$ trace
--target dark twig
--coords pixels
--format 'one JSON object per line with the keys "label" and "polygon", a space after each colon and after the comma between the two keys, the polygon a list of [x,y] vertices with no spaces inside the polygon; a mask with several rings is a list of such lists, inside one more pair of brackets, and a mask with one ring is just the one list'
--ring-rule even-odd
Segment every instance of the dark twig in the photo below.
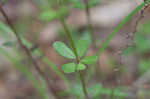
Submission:
{"label": "dark twig", "polygon": [[[131,46],[135,46],[134,39],[135,34],[137,31],[138,26],[140,22],[144,17],[144,14],[146,10],[150,5],[148,4],[146,5],[145,6],[139,13],[140,13],[140,14],[138,18],[136,19],[134,27],[132,33],[126,35],[128,36],[126,37],[127,39],[132,41],[132,43],[130,44],[128,44],[124,47],[119,50],[122,54],[123,50],[124,50],[129,47]],[[143,1],[146,2],[146,0]]]}
{"label": "dark twig", "polygon": [[[51,85],[50,82],[50,81],[43,71],[40,69],[40,67],[36,61],[33,57],[31,52],[30,51],[23,43],[20,37],[12,23],[9,19],[7,15],[3,9],[1,3],[0,5],[0,11],[6,20],[7,24],[9,25],[17,39],[18,42],[20,46],[25,52],[28,57],[29,61],[30,60],[37,71],[42,78],[45,79],[46,82],[48,86],[49,91],[53,92],[53,89],[55,89],[51,86],[49,85]],[[54,96],[57,97],[56,93],[53,93]]]}
{"label": "dark twig", "polygon": [[[146,5],[145,6],[140,12],[140,15],[136,20],[133,32],[133,35],[128,35],[128,38],[131,38],[133,41],[134,35],[137,31],[137,28],[140,22],[144,17],[145,10],[149,7],[149,4],[148,4]],[[147,0],[144,0],[145,3]]]}
{"label": "dark twig", "polygon": [[[134,20],[136,20],[135,23],[134,27],[132,32],[127,34],[126,38],[129,42],[130,39],[131,43],[129,45],[129,43],[123,47],[120,48],[117,52],[117,53],[120,57],[119,61],[120,60],[119,66],[120,64],[120,67],[123,63],[122,62],[122,56],[121,56],[123,51],[129,47],[133,46],[134,48],[136,46],[134,40],[135,33],[137,32],[137,29],[140,22],[144,17],[145,10],[150,6],[149,3],[148,5],[144,5],[146,6],[139,12],[139,15],[137,19]],[[143,1],[146,2],[146,0]],[[120,71],[120,68],[119,69]]]}

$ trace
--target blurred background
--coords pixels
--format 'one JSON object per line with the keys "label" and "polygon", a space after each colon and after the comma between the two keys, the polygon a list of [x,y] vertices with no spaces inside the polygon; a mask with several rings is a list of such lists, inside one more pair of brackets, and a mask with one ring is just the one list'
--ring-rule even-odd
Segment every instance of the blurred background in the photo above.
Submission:
{"label": "blurred background", "polygon": [[[86,71],[85,76],[87,78],[86,85],[95,91],[91,91],[97,97],[93,99],[150,99],[150,57],[150,6],[142,14],[139,12],[126,24],[112,40],[108,48],[102,54],[93,71]],[[6,13],[21,37],[25,38],[29,42],[25,42],[33,52],[33,55],[40,65],[42,69],[47,75],[51,81],[52,91],[46,99],[56,99],[55,93],[59,94],[57,99],[83,99],[81,95],[82,91],[80,84],[75,82],[75,74],[68,75],[63,73],[61,69],[61,65],[69,61],[62,57],[55,52],[52,45],[55,41],[62,41],[68,44],[68,41],[65,35],[60,22],[53,17],[58,14],[53,12],[53,14],[49,13],[52,9],[57,9],[60,5],[55,5],[50,1],[58,1],[56,0],[0,0],[3,8]],[[119,23],[134,9],[143,1],[137,0],[94,0],[93,6],[90,9],[90,15],[91,21],[93,28],[93,32],[95,43],[94,47],[92,44],[89,47],[87,55],[91,55],[96,53],[108,36]],[[0,99],[45,99],[42,98],[32,82],[30,81],[24,73],[20,71],[12,64],[10,60],[1,53],[4,53],[0,51]],[[28,67],[37,80],[41,83],[37,86],[42,86],[42,81],[37,72],[26,59],[26,56],[22,50],[17,43],[16,38],[12,33],[7,24],[5,19],[0,12],[0,47],[4,49],[12,55],[12,59],[17,57],[16,51],[20,52],[19,57],[21,56],[20,63]],[[72,4],[65,4],[69,7],[69,14],[65,18],[70,30],[72,34],[75,39],[83,38],[87,40],[87,42],[91,42],[91,38],[88,31],[87,27],[88,27],[85,10],[81,8],[81,10],[78,6],[72,7]],[[52,62],[51,65],[54,63],[61,73],[67,77],[71,83],[71,90],[67,91],[68,87],[64,80],[58,74],[52,67],[50,67],[42,60],[43,55],[45,56]],[[41,57],[36,50],[38,47],[43,54]],[[43,83],[43,90],[45,87]],[[45,92],[49,93],[46,89]]]}

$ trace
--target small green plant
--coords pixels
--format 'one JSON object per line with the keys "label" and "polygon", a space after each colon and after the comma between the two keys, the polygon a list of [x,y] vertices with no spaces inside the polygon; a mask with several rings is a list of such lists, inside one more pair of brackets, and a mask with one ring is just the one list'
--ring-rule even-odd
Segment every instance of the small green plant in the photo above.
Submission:
{"label": "small green plant", "polygon": [[[93,35],[93,28],[90,16],[90,8],[91,8],[99,4],[99,0],[45,0],[42,4],[43,4],[40,9],[41,12],[38,17],[40,20],[44,20],[46,22],[50,22],[56,20],[60,22],[67,38],[69,43],[66,43],[59,41],[54,42],[53,45],[54,50],[61,56],[67,59],[69,61],[61,66],[62,71],[59,70],[57,66],[46,57],[42,54],[38,48],[35,51],[29,50],[34,46],[23,37],[23,36],[19,34],[9,18],[0,4],[0,10],[2,14],[6,20],[8,26],[0,22],[0,34],[3,38],[7,38],[6,42],[4,42],[0,48],[0,53],[4,55],[10,61],[11,61],[14,66],[25,75],[31,81],[42,97],[42,99],[49,99],[49,92],[51,92],[56,99],[60,99],[60,97],[66,93],[74,96],[78,99],[102,99],[102,95],[106,95],[113,99],[117,98],[122,99],[127,98],[128,94],[122,91],[121,88],[106,88],[101,84],[95,84],[91,86],[87,86],[87,81],[86,77],[90,78],[94,72],[93,71],[99,58],[104,51],[109,45],[114,36],[116,36],[118,32],[134,15],[144,7],[150,3],[150,0],[144,2],[133,10],[114,30],[106,39],[106,40],[98,50],[95,55],[87,55],[89,45],[95,45],[95,39]],[[86,13],[87,19],[88,28],[86,32],[91,33],[92,43],[90,42],[89,37],[81,37],[78,39],[73,38],[71,29],[67,24],[65,20],[69,13],[71,8],[75,8],[84,9]],[[49,65],[54,72],[64,81],[68,89],[61,93],[56,93],[53,86],[52,82],[46,74],[40,67],[37,61],[34,56],[40,57],[42,61]],[[132,46],[126,49],[123,53],[123,55],[127,55],[132,52],[144,53],[150,49],[149,44],[150,41],[143,35],[136,33],[135,40],[136,46]],[[25,60],[37,71],[40,77],[40,80],[35,79],[35,77],[30,70],[30,68],[28,68],[18,60]],[[69,74],[75,74],[80,79],[80,83],[75,81],[73,85],[68,79],[64,73]],[[145,72],[149,64],[149,60],[142,60],[140,63],[141,73]],[[12,55],[3,48],[4,47],[14,48],[16,56]],[[27,60],[17,49],[15,46],[18,44],[27,56]],[[144,31],[146,35],[147,31],[149,31],[149,26],[145,25],[147,26],[143,26],[145,29],[142,28],[141,31]],[[7,39],[11,37],[9,33],[13,34],[17,39],[12,41]],[[37,4],[41,4],[41,0],[34,0]],[[7,0],[2,0],[2,3],[5,4]],[[45,7],[44,4],[48,4]],[[65,6],[69,4],[71,6]],[[48,5],[50,2],[50,6]],[[47,92],[46,90],[50,90]],[[87,34],[89,33],[84,33]]]}

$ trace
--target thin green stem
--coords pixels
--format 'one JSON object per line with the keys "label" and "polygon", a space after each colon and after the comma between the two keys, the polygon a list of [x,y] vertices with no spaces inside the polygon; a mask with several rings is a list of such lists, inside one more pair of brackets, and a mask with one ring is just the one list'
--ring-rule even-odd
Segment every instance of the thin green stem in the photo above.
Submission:
{"label": "thin green stem", "polygon": [[[67,24],[66,24],[64,19],[60,19],[60,21],[68,38],[70,42],[72,49],[76,57],[76,61],[78,65],[80,61],[75,45],[75,44],[71,35],[71,33],[68,28]],[[88,99],[88,94],[85,81],[84,77],[82,73],[82,71],[77,71],[78,74],[79,72],[81,82],[82,84],[83,91],[86,98],[87,99]],[[77,68],[77,67],[76,66],[76,68]]]}
{"label": "thin green stem", "polygon": [[69,40],[73,51],[76,57],[76,60],[79,61],[79,59],[75,45],[75,44],[72,37],[67,25],[65,22],[66,21],[62,18],[61,20],[60,18],[60,21],[62,25],[67,36]]}
{"label": "thin green stem", "polygon": [[110,97],[111,99],[115,99],[115,97],[114,93],[115,89],[113,87],[112,90]]}
{"label": "thin green stem", "polygon": [[91,19],[90,14],[90,9],[89,5],[88,0],[83,0],[83,1],[85,5],[86,18],[87,18],[88,31],[90,32],[92,39],[92,40],[95,45],[94,34],[94,29],[93,28]]}
{"label": "thin green stem", "polygon": [[83,90],[84,93],[86,98],[86,99],[90,98],[88,96],[88,94],[86,86],[85,79],[83,75],[83,72],[81,71],[79,71],[81,82],[82,82]]}

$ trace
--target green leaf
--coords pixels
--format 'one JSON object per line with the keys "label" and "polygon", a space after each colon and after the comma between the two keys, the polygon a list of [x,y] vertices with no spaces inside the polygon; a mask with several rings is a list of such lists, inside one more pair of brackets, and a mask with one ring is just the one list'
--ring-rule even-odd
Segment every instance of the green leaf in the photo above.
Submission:
{"label": "green leaf", "polygon": [[87,67],[85,65],[80,63],[78,65],[74,64],[76,63],[66,63],[68,64],[64,64],[62,67],[62,70],[66,73],[71,73],[75,72],[76,68],[77,65],[77,69],[78,70],[80,70],[78,71],[83,70]]}
{"label": "green leaf", "polygon": [[126,93],[121,91],[121,90],[117,88],[113,89],[106,88],[102,88],[101,93],[101,94],[112,95],[113,93],[113,96],[118,97],[116,96],[121,97],[127,97],[129,95]]}
{"label": "green leaf", "polygon": [[16,46],[17,42],[13,41],[9,41],[5,42],[1,45],[8,47],[12,47]]}
{"label": "green leaf", "polygon": [[75,68],[76,64],[72,63],[66,63],[68,64],[64,64],[62,67],[62,70],[66,73],[71,73],[75,72]]}
{"label": "green leaf", "polygon": [[62,18],[67,16],[69,12],[69,8],[67,7],[61,7],[57,13],[58,18]]}
{"label": "green leaf", "polygon": [[21,38],[21,39],[23,43],[23,45],[24,43],[26,47],[31,48],[32,47],[32,43],[28,41],[22,37]]}
{"label": "green leaf", "polygon": [[77,51],[79,56],[81,57],[85,55],[88,49],[88,42],[85,40],[78,40],[76,44]]}
{"label": "green leaf", "polygon": [[39,15],[39,19],[42,20],[47,21],[51,21],[56,20],[63,17],[67,16],[69,12],[69,9],[66,7],[62,7],[56,11],[52,9],[47,9],[49,10],[44,11]]}
{"label": "green leaf", "polygon": [[90,0],[89,3],[90,8],[97,6],[100,2],[100,0]]}
{"label": "green leaf", "polygon": [[[84,9],[86,8],[86,5],[80,0],[72,0],[73,3],[75,8]],[[89,8],[90,8],[94,7],[100,3],[100,0],[89,0],[88,4]]]}
{"label": "green leaf", "polygon": [[[88,88],[88,93],[90,93],[93,98],[97,97],[103,94],[104,95],[112,95],[112,92],[115,97],[117,96],[120,97],[124,97],[128,96],[128,94],[124,92],[120,91],[122,90],[118,88],[113,89],[105,88],[100,84],[97,84],[93,86]],[[98,99],[99,99],[99,98],[98,97]]]}
{"label": "green leaf", "polygon": [[87,43],[90,44],[92,43],[92,39],[91,34],[89,31],[84,31],[82,35],[79,33],[80,39],[85,40],[86,40]]}
{"label": "green leaf", "polygon": [[125,56],[135,52],[136,50],[137,49],[133,46],[127,48],[123,51],[122,55]]}
{"label": "green leaf", "polygon": [[71,91],[70,94],[72,94],[78,97],[80,97],[76,99],[84,99],[84,94],[82,89],[82,85],[79,83],[75,83],[77,84],[74,84],[70,91]]}
{"label": "green leaf", "polygon": [[147,37],[141,34],[137,34],[136,38],[135,39],[136,46],[138,51],[140,52],[144,52],[149,51],[150,47],[149,45],[150,41]]}
{"label": "green leaf", "polygon": [[150,25],[150,20],[140,26],[139,31],[140,33],[149,34],[150,34],[150,27],[149,29]]}
{"label": "green leaf", "polygon": [[88,56],[81,60],[82,63],[87,64],[92,64],[96,63],[97,59],[98,61],[98,56]]}
{"label": "green leaf", "polygon": [[40,20],[49,21],[51,21],[57,18],[57,13],[56,12],[52,10],[47,10],[49,11],[45,11],[40,14],[39,17]]}
{"label": "green leaf", "polygon": [[129,96],[128,95],[126,92],[122,92],[122,91],[116,88],[117,89],[115,89],[113,94],[115,95],[113,96],[125,97]]}
{"label": "green leaf", "polygon": [[[51,7],[56,7],[56,5],[60,5],[58,6],[62,5],[65,5],[72,2],[70,1],[72,0],[48,0]],[[46,0],[44,0],[44,1],[45,1]]]}
{"label": "green leaf", "polygon": [[86,66],[83,64],[79,63],[77,66],[77,70],[82,70],[86,69]]}
{"label": "green leaf", "polygon": [[101,95],[102,85],[100,84],[96,84],[88,88],[88,92],[93,98],[98,96]]}
{"label": "green leaf", "polygon": [[85,5],[81,3],[77,2],[75,3],[74,4],[74,8],[85,9]]}
{"label": "green leaf", "polygon": [[53,45],[53,47],[57,53],[61,54],[60,55],[70,59],[75,59],[76,58],[74,54],[70,48],[69,48],[62,42],[57,41],[57,43],[56,41]]}
{"label": "green leaf", "polygon": [[0,20],[0,36],[3,36],[5,38],[9,38],[10,41],[10,38],[14,36],[13,33],[13,31],[8,27],[10,26],[8,26],[2,22]]}
{"label": "green leaf", "polygon": [[150,69],[150,59],[146,59],[148,60],[141,60],[139,65],[139,69],[141,75],[142,74],[146,72]]}

